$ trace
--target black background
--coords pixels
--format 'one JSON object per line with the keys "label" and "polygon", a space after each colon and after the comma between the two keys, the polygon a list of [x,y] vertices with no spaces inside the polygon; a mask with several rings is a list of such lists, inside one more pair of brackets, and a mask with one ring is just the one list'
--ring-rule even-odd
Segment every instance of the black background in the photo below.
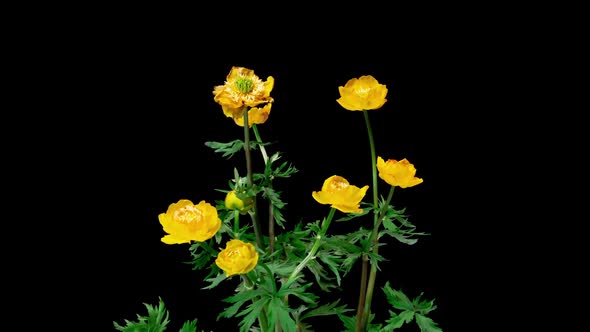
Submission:
{"label": "black background", "polygon": [[[223,83],[232,66],[250,67],[260,78],[275,77],[274,104],[268,122],[258,127],[264,140],[274,142],[268,149],[269,153],[279,151],[300,170],[290,178],[275,183],[286,203],[287,229],[301,218],[312,221],[324,217],[330,209],[315,202],[310,193],[321,188],[324,179],[338,173],[357,186],[371,184],[369,144],[362,113],[344,110],[336,101],[339,90],[349,79],[371,74],[389,89],[388,102],[379,110],[369,111],[378,154],[386,159],[409,159],[425,182],[415,187],[396,191],[392,203],[398,208],[405,207],[419,231],[430,233],[411,247],[389,240],[381,252],[389,261],[381,264],[373,305],[379,319],[385,319],[386,302],[379,289],[387,280],[413,298],[424,291],[423,298],[434,299],[438,307],[430,316],[443,330],[454,331],[483,315],[477,308],[489,296],[487,282],[481,281],[497,272],[489,262],[494,252],[479,250],[487,237],[485,200],[481,198],[482,188],[492,184],[488,171],[482,171],[492,145],[487,134],[492,126],[492,99],[482,96],[482,78],[490,74],[490,64],[475,56],[482,50],[467,47],[448,30],[421,26],[417,20],[411,29],[381,35],[380,43],[368,38],[366,45],[341,43],[347,40],[346,34],[284,34],[273,47],[258,39],[241,40],[236,44],[197,34],[173,26],[134,25],[88,31],[83,42],[68,45],[68,51],[50,49],[64,56],[43,75],[39,84],[54,84],[55,76],[66,83],[52,87],[61,92],[48,97],[49,103],[64,112],[43,113],[36,121],[52,120],[50,139],[40,140],[35,148],[52,153],[37,188],[59,188],[59,196],[52,191],[47,198],[60,200],[50,208],[69,223],[60,228],[56,256],[61,258],[47,274],[66,267],[67,273],[59,273],[60,288],[49,282],[50,295],[35,303],[41,308],[52,306],[55,298],[68,297],[69,319],[92,321],[90,330],[113,331],[113,321],[133,320],[146,312],[143,303],[156,304],[161,296],[170,312],[170,331],[177,331],[184,321],[198,319],[200,330],[235,331],[237,321],[215,318],[225,308],[222,299],[231,294],[236,282],[231,280],[214,290],[202,291],[204,272],[191,270],[188,245],[164,245],[160,240],[164,234],[156,216],[180,198],[213,202],[224,198],[216,189],[226,189],[235,167],[245,173],[241,153],[228,161],[204,145],[206,141],[226,141],[242,138],[243,130],[223,115],[220,106],[213,101],[212,88]],[[359,270],[354,268],[343,283],[344,292],[325,294],[325,299],[341,297],[350,308],[356,307]],[[331,232],[357,228],[344,224],[333,224]],[[385,195],[386,185],[380,181],[380,192]],[[411,332],[418,329],[412,325],[403,329]]]}
{"label": "black background", "polygon": [[[215,200],[242,159],[225,160],[203,145],[206,140],[233,140],[243,134],[213,101],[211,90],[223,82],[232,65],[252,68],[260,77],[275,76],[274,105],[269,121],[260,127],[262,136],[301,171],[281,183],[289,220],[324,217],[328,210],[310,197],[326,177],[338,172],[358,185],[370,183],[368,142],[361,114],[344,110],[336,102],[339,87],[354,77],[370,74],[389,87],[388,101],[381,110],[370,112],[378,153],[387,158],[409,158],[425,182],[415,187],[396,191],[393,204],[406,207],[418,229],[431,234],[410,247],[390,241],[381,252],[390,260],[378,276],[378,287],[387,280],[412,296],[422,291],[439,306],[431,316],[446,331],[500,330],[506,325],[575,321],[567,294],[580,294],[568,259],[557,250],[586,242],[571,239],[582,213],[567,217],[581,203],[578,193],[564,186],[580,186],[572,167],[585,165],[574,148],[585,130],[574,130],[585,123],[566,112],[580,107],[565,105],[578,90],[561,73],[579,73],[570,45],[579,46],[558,20],[561,13],[553,8],[454,4],[383,5],[370,2],[322,7],[299,3],[229,5],[205,2],[185,8],[153,4],[105,6],[30,6],[7,29],[5,97],[9,100],[3,119],[3,148],[5,253],[4,268],[11,319],[35,329],[86,331],[113,331],[112,322],[133,318],[162,297],[171,313],[171,332],[187,320],[198,318],[202,330],[236,330],[233,320],[214,321],[233,285],[201,292],[203,275],[182,262],[189,259],[187,246],[164,246],[157,215],[180,198]],[[357,270],[346,277],[342,296],[351,307],[356,305]],[[539,309],[552,310],[562,306],[568,313],[539,316]],[[384,299],[377,291],[375,309],[383,309]],[[567,279],[558,283],[554,274]]]}

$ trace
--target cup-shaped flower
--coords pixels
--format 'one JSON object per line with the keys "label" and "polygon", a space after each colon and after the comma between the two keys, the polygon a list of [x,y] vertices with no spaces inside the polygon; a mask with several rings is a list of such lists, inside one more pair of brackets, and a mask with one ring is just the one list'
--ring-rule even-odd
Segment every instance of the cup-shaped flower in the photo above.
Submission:
{"label": "cup-shaped flower", "polygon": [[[256,107],[248,109],[248,124],[250,128],[254,124],[261,124],[265,123],[269,116],[271,110],[272,104],[268,102],[264,107],[260,108]],[[241,117],[233,118],[236,124],[242,127],[244,126],[244,120],[243,116]]]}
{"label": "cup-shaped flower", "polygon": [[242,241],[238,239],[232,239],[226,243],[225,249],[221,250],[215,261],[216,265],[226,273],[226,277],[239,274],[245,274],[251,271],[256,266],[259,257],[253,244]]}
{"label": "cup-shaped flower", "polygon": [[385,161],[382,157],[378,157],[377,162],[377,168],[379,173],[379,177],[392,186],[397,186],[404,188],[415,186],[423,182],[422,178],[415,177],[416,172],[416,168],[405,158],[399,161],[392,159]]}
{"label": "cup-shaped flower", "polygon": [[388,92],[386,85],[380,84],[372,75],[365,75],[358,78],[351,78],[345,85],[338,88],[341,96],[337,101],[342,107],[348,110],[355,111],[375,110],[381,108],[385,103],[387,101],[386,96]]}
{"label": "cup-shaped flower", "polygon": [[222,223],[215,207],[205,201],[201,201],[195,205],[189,200],[185,199],[181,199],[176,203],[170,204],[166,212],[162,213],[158,216],[160,223],[167,234],[160,240],[167,244],[176,244],[189,243],[193,241],[203,242],[213,237],[220,228]]}
{"label": "cup-shaped flower", "polygon": [[326,204],[345,213],[360,213],[363,211],[360,207],[360,203],[364,197],[369,187],[368,184],[361,188],[349,184],[349,181],[342,177],[337,175],[333,175],[324,181],[321,191],[313,191],[312,195],[315,200],[321,204]]}
{"label": "cup-shaped flower", "polygon": [[274,99],[269,95],[274,86],[274,78],[270,75],[266,81],[261,80],[252,70],[248,68],[233,66],[228,74],[224,85],[215,86],[213,91],[214,101],[221,105],[224,113],[227,117],[237,118],[241,118],[247,107],[256,107],[261,104],[272,103]]}
{"label": "cup-shaped flower", "polygon": [[238,194],[234,191],[230,191],[226,194],[225,201],[225,208],[232,210],[236,210],[240,212],[240,214],[245,214],[252,208],[253,204],[253,197],[246,197],[242,199],[238,197]]}

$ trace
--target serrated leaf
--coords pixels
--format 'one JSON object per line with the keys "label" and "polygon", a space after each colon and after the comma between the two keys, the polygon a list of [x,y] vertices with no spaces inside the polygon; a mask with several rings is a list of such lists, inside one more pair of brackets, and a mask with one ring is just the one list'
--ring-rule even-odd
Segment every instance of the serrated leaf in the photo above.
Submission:
{"label": "serrated leaf", "polygon": [[163,301],[160,297],[158,307],[145,303],[144,304],[148,312],[148,316],[147,317],[137,314],[137,320],[133,321],[125,320],[126,325],[122,326],[115,322],[113,322],[114,328],[119,331],[126,332],[164,332],[169,322],[169,313],[166,309]]}
{"label": "serrated leaf", "polygon": [[192,320],[194,321],[186,321],[181,328],[179,332],[197,332],[197,319]]}
{"label": "serrated leaf", "polygon": [[226,279],[225,272],[220,272],[222,273],[218,273],[216,277],[206,279],[205,281],[207,281],[211,283],[207,286],[202,288],[203,289],[211,289],[215,287],[220,284],[220,283]]}
{"label": "serrated leaf", "polygon": [[433,320],[425,316],[418,314],[415,315],[417,325],[419,326],[421,331],[424,332],[442,332],[442,331]]}
{"label": "serrated leaf", "polygon": [[271,321],[269,322],[271,326],[275,326],[280,325],[284,332],[296,332],[296,324],[292,317],[290,313],[291,309],[288,308],[280,298],[274,297],[270,302],[268,308],[268,315]]}
{"label": "serrated leaf", "polygon": [[414,309],[412,301],[401,291],[395,290],[390,287],[389,281],[387,281],[383,288],[383,290],[386,296],[387,300],[393,307],[397,309],[404,310],[413,311]]}
{"label": "serrated leaf", "polygon": [[307,311],[302,315],[300,319],[303,320],[313,317],[333,315],[341,315],[347,312],[354,311],[354,310],[346,308],[346,304],[339,306],[337,306],[341,300],[337,300],[333,302],[328,304],[322,305],[316,308]]}
{"label": "serrated leaf", "polygon": [[244,143],[242,140],[236,140],[226,143],[211,141],[204,142],[206,146],[211,148],[217,153],[222,153],[223,157],[229,158],[239,151],[243,149]]}
{"label": "serrated leaf", "polygon": [[405,321],[405,320],[394,312],[393,311],[389,311],[390,315],[390,318],[386,320],[387,325],[383,328],[383,332],[392,331],[399,328],[404,325]]}
{"label": "serrated leaf", "polygon": [[262,313],[262,311],[265,307],[269,301],[268,297],[255,301],[251,304],[244,310],[235,316],[238,317],[245,316],[240,322],[240,327],[239,332],[248,332],[249,329]]}

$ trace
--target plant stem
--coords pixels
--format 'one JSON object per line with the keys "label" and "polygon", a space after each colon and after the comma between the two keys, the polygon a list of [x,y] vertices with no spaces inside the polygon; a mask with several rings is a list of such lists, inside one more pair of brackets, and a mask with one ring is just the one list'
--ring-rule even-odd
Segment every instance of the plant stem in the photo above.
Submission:
{"label": "plant stem", "polygon": [[253,124],[252,127],[254,133],[258,143],[260,143],[259,147],[260,147],[261,154],[262,154],[265,165],[266,165],[268,160],[268,156],[265,149],[264,145],[262,145],[263,142],[260,135],[256,124]]}
{"label": "plant stem", "polygon": [[[250,146],[250,137],[248,121],[248,109],[246,108],[243,113],[244,125],[244,147],[246,160],[247,174],[247,180],[249,188],[253,188],[253,182],[252,177],[253,173],[252,168],[252,164]],[[253,208],[250,213],[251,217],[252,217],[257,246],[262,249],[263,244],[260,224],[258,220],[257,206],[256,199],[256,194],[253,198]]]}
{"label": "plant stem", "polygon": [[314,259],[323,239],[332,220],[335,213],[336,209],[332,207],[330,211],[328,216],[323,220],[320,231],[316,236],[316,239],[310,251],[306,257],[301,261],[291,274],[288,279],[286,283],[289,284],[294,281],[297,277],[299,273],[307,264],[311,259]]}
{"label": "plant stem", "polygon": [[[362,322],[365,329],[368,322],[368,318],[370,314],[370,310],[376,278],[377,270],[377,265],[372,263],[367,286],[367,291],[365,301],[365,307],[363,313],[363,318]],[[372,233],[371,240],[372,245],[374,254],[378,254],[378,249],[379,229],[381,224],[385,217],[388,207],[393,195],[395,186],[391,186],[387,199],[379,212],[378,221]]]}
{"label": "plant stem", "polygon": [[[378,223],[378,182],[376,164],[376,149],[368,112],[366,111],[362,111],[364,118],[368,135],[371,155],[371,165],[373,188],[373,199],[374,219],[373,234],[377,233]],[[374,279],[372,285],[370,278],[368,284],[361,278],[362,283],[360,287],[359,304],[357,308],[357,319],[356,332],[365,331],[370,311],[371,299],[374,286]],[[362,260],[362,273],[365,273],[368,268],[369,260],[368,256],[364,253]],[[373,274],[373,265],[371,269],[371,274]],[[362,296],[366,291],[366,296]],[[374,250],[375,253],[376,246]],[[361,318],[359,322],[359,317]]]}
{"label": "plant stem", "polygon": [[[269,199],[269,218],[268,222],[269,242],[269,251],[272,256],[274,251],[275,237],[275,227],[274,210],[272,202]],[[269,159],[264,146],[256,124],[253,124],[252,128],[255,135],[256,139],[259,144],[260,150],[261,151],[265,166],[267,165]],[[272,183],[270,183],[268,187],[272,188]]]}
{"label": "plant stem", "polygon": [[376,150],[371,126],[369,118],[367,111],[363,111],[363,113],[367,130],[369,141],[371,156],[371,165],[373,188],[373,206],[375,210],[374,216],[374,224],[378,223],[377,222],[378,194],[378,181],[376,163]]}
{"label": "plant stem", "polygon": [[362,327],[362,316],[364,311],[364,307],[366,292],[367,285],[368,263],[368,256],[363,254],[362,258],[363,262],[362,263],[361,280],[360,284],[359,301],[358,305],[357,310],[356,332],[360,332]]}
{"label": "plant stem", "polygon": [[239,211],[235,210],[234,213],[234,236],[238,234],[239,232],[239,215],[240,215]]}

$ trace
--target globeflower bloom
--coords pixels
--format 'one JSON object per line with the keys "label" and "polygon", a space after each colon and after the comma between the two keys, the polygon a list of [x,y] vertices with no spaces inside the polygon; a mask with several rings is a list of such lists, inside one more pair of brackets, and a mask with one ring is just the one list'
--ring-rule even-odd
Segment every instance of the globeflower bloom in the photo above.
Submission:
{"label": "globeflower bloom", "polygon": [[270,103],[274,101],[270,94],[274,86],[274,78],[270,75],[266,81],[261,80],[254,72],[253,70],[242,67],[233,66],[228,75],[224,85],[215,86],[213,91],[214,101],[221,105],[224,113],[227,117],[237,118],[241,118],[247,107],[256,107],[261,104]]}
{"label": "globeflower bloom", "polygon": [[[269,116],[271,109],[272,103],[267,103],[264,107],[260,108],[256,107],[248,110],[248,124],[250,128],[254,124],[261,124],[265,123]],[[241,117],[233,118],[236,124],[242,127],[244,126],[244,119],[242,115]]]}
{"label": "globeflower bloom", "polygon": [[245,274],[251,271],[256,266],[259,257],[253,244],[242,241],[238,239],[232,239],[226,243],[226,247],[218,255],[215,261],[216,265],[226,273],[226,277],[238,274]]}
{"label": "globeflower bloom", "polygon": [[161,241],[167,244],[174,244],[189,243],[193,241],[203,242],[213,237],[221,227],[221,220],[218,216],[216,208],[210,204],[204,201],[200,201],[196,206],[190,200],[182,199],[175,203],[170,204],[165,214],[161,213],[158,217],[164,231],[169,234],[163,237]]}
{"label": "globeflower bloom", "polygon": [[378,157],[377,162],[377,168],[379,173],[379,177],[392,186],[397,186],[404,188],[415,186],[423,182],[422,178],[415,177],[416,171],[415,167],[405,158],[399,161],[392,159],[385,161],[382,157]]}
{"label": "globeflower bloom", "polygon": [[324,181],[321,191],[313,191],[312,195],[315,200],[321,204],[328,204],[344,213],[360,213],[363,211],[360,207],[360,203],[369,187],[368,185],[361,188],[349,184],[348,180],[338,175],[333,175]]}
{"label": "globeflower bloom", "polygon": [[388,90],[386,86],[379,83],[372,75],[367,75],[351,79],[345,85],[338,88],[341,96],[337,101],[341,106],[348,110],[355,111],[375,110],[381,108],[387,100],[386,97]]}

